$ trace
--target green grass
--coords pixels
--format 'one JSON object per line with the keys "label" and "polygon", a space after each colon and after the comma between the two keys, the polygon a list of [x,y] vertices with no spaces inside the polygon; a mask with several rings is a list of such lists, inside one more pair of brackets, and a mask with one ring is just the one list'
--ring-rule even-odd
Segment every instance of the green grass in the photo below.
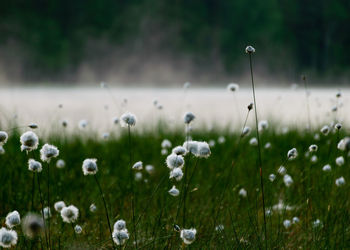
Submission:
{"label": "green grass", "polygon": [[[144,165],[153,164],[156,171],[151,175],[142,169],[143,179],[134,183],[138,244],[139,249],[178,249],[183,245],[178,232],[174,232],[174,223],[183,228],[197,228],[197,233],[195,242],[185,248],[192,249],[232,249],[247,248],[251,249],[264,248],[263,231],[263,218],[259,174],[257,164],[257,148],[248,144],[252,135],[245,137],[238,146],[238,135],[222,131],[207,131],[203,129],[193,132],[193,139],[203,141],[216,140],[216,145],[211,148],[212,154],[208,159],[198,159],[188,154],[185,158],[185,167],[188,181],[196,163],[198,165],[189,184],[186,207],[186,224],[183,226],[183,209],[179,209],[179,215],[177,221],[175,218],[182,193],[182,181],[178,182],[169,179],[169,170],[165,164],[166,155],[161,155],[161,141],[168,138],[174,146],[183,144],[185,136],[181,130],[166,133],[160,129],[158,133],[146,132],[140,134],[132,133],[132,162],[143,161]],[[321,135],[320,142],[313,139],[314,134],[293,130],[285,134],[277,134],[273,127],[261,135],[262,146],[269,141],[272,145],[270,149],[262,149],[262,154],[266,208],[270,208],[281,200],[286,204],[293,206],[293,210],[273,211],[272,215],[267,217],[267,245],[269,249],[296,249],[300,247],[304,249],[342,249],[350,247],[350,224],[349,183],[339,188],[335,184],[335,179],[343,176],[348,183],[350,179],[349,164],[347,154],[336,149],[338,134]],[[58,169],[54,166],[57,159],[52,160],[50,175],[52,204],[62,199],[68,205],[73,204],[79,208],[80,215],[77,223],[83,227],[83,233],[75,236],[71,226],[63,223],[59,214],[51,207],[52,215],[51,224],[53,249],[72,249],[106,249],[111,248],[109,232],[99,191],[92,176],[84,176],[82,172],[82,161],[87,158],[96,158],[99,169],[97,175],[105,195],[112,225],[118,219],[125,219],[130,236],[124,249],[134,249],[131,202],[132,184],[130,177],[128,137],[126,131],[119,137],[104,141],[91,137],[83,139],[81,135],[66,136],[63,140],[58,134],[45,139],[40,139],[40,146],[46,142],[56,145],[60,151],[59,158],[65,160],[67,166],[63,169]],[[8,212],[18,210],[22,218],[31,208],[32,173],[28,171],[27,163],[28,157],[25,152],[20,152],[19,134],[13,133],[4,147],[7,153],[0,156],[1,168],[0,180],[1,186],[0,216],[3,222]],[[297,148],[299,155],[296,159],[285,164],[288,174],[292,176],[294,183],[288,188],[284,185],[282,176],[277,173],[279,166],[285,162],[287,151],[293,147]],[[318,144],[318,162],[313,164],[304,155],[310,144]],[[20,228],[15,228],[19,235],[17,249],[30,249],[29,240],[24,238]],[[43,164],[41,176],[43,194],[46,198],[47,164]],[[291,219],[296,215],[301,221],[285,230],[282,222],[286,219]],[[41,209],[38,191],[36,185],[34,210],[39,214]],[[180,197],[169,196],[168,190],[175,184],[180,190]],[[345,161],[344,166],[336,166],[335,157],[344,155]],[[244,199],[238,195],[239,188],[245,188],[249,194]],[[320,218],[324,227],[313,228],[312,221]],[[98,208],[97,213],[90,213],[89,208],[91,203],[95,203]],[[327,164],[331,164],[332,172],[323,172],[322,167]],[[276,174],[276,180],[270,183],[268,176],[272,173]],[[224,136],[226,141],[220,145],[217,141],[219,136]],[[216,231],[215,227],[222,224],[225,230]],[[35,159],[39,161],[39,151],[35,150]]]}

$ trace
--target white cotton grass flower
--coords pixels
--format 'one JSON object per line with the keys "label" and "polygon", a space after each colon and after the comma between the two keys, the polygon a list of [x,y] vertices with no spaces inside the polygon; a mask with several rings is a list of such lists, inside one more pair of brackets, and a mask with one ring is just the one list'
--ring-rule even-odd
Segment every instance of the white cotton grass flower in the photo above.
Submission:
{"label": "white cotton grass flower", "polygon": [[149,164],[145,166],[145,169],[147,173],[152,174],[154,173],[154,166]]}
{"label": "white cotton grass flower", "polygon": [[275,174],[270,174],[269,176],[269,180],[272,182],[275,180],[276,176]]}
{"label": "white cotton grass flower", "polygon": [[195,115],[191,112],[186,112],[184,116],[184,122],[185,124],[189,124],[195,119]]}
{"label": "white cotton grass flower", "polygon": [[187,151],[185,147],[181,146],[176,146],[176,147],[172,149],[172,153],[178,155],[182,155],[182,156],[186,155]]}
{"label": "white cotton grass flower", "polygon": [[36,123],[32,123],[28,125],[29,128],[34,129],[38,128],[38,125]]}
{"label": "white cotton grass flower", "polygon": [[66,120],[63,120],[62,119],[61,124],[65,129],[68,125],[68,121]]}
{"label": "white cotton grass flower", "polygon": [[112,122],[113,120],[113,124],[118,125],[120,121],[119,117],[113,117]]}
{"label": "white cotton grass flower", "polygon": [[13,230],[9,230],[3,227],[0,230],[0,246],[4,248],[9,248],[16,245],[18,239],[17,232]]}
{"label": "white cotton grass flower", "polygon": [[127,229],[122,229],[124,230],[114,230],[112,234],[113,239],[116,244],[119,245],[124,245],[127,239],[128,241],[129,237],[129,234]]}
{"label": "white cotton grass flower", "polygon": [[120,119],[120,123],[122,127],[131,127],[136,125],[136,116],[133,114],[129,112],[127,112],[123,114]]}
{"label": "white cotton grass flower", "polygon": [[40,157],[43,162],[50,162],[50,161],[52,158],[56,158],[59,154],[59,150],[55,146],[48,144],[44,144],[40,151]]}
{"label": "white cotton grass flower", "polygon": [[326,136],[328,135],[330,131],[330,127],[327,125],[323,126],[320,131],[320,132]]}
{"label": "white cotton grass flower", "polygon": [[316,228],[323,227],[323,223],[318,219],[316,219],[316,220],[312,222],[313,227]]}
{"label": "white cotton grass flower", "polygon": [[22,230],[25,236],[31,239],[32,239],[39,235],[43,232],[44,226],[44,222],[41,215],[40,217],[39,215],[32,213],[28,213],[30,214],[25,215],[22,221]]}
{"label": "white cotton grass flower", "polygon": [[2,145],[1,147],[0,145],[0,155],[1,155],[5,154],[5,150]]}
{"label": "white cotton grass flower", "polygon": [[328,163],[327,165],[326,165],[321,169],[325,172],[330,172],[331,171],[331,167]]}
{"label": "white cotton grass flower", "polygon": [[259,131],[263,131],[268,129],[268,121],[264,120],[260,120],[262,121],[259,121],[258,127]]}
{"label": "white cotton grass flower", "polygon": [[196,141],[186,141],[183,145],[183,146],[186,150],[194,155],[197,155],[198,153],[198,142]]}
{"label": "white cotton grass flower", "polygon": [[141,161],[139,161],[135,163],[132,167],[132,169],[137,170],[142,170],[143,168],[143,162]]}
{"label": "white cotton grass flower", "polygon": [[135,181],[141,181],[143,177],[142,173],[141,172],[137,172],[136,174],[135,172]]}
{"label": "white cotton grass flower", "polygon": [[318,150],[318,146],[315,144],[313,144],[309,146],[309,152],[316,152]]}
{"label": "white cotton grass flower", "polygon": [[167,155],[168,154],[168,150],[164,148],[162,149],[161,150],[161,155]]}
{"label": "white cotton grass flower", "polygon": [[102,134],[102,138],[105,140],[108,140],[110,136],[111,135],[107,132],[105,132]]}
{"label": "white cotton grass flower", "polygon": [[242,137],[249,135],[251,131],[251,128],[247,126],[245,126],[242,131],[241,136]]}
{"label": "white cotton grass flower", "polygon": [[121,219],[121,220],[116,221],[114,224],[113,228],[118,231],[126,229],[126,223],[125,221]]}
{"label": "white cotton grass flower", "polygon": [[218,143],[221,144],[225,143],[226,140],[224,136],[220,136],[218,139]]}
{"label": "white cotton grass flower", "polygon": [[188,245],[194,242],[196,235],[197,232],[196,229],[192,228],[190,229],[182,229],[180,233],[180,237],[183,241],[184,243]]}
{"label": "white cotton grass flower", "polygon": [[78,208],[73,205],[72,205],[64,207],[61,211],[61,216],[63,220],[63,222],[69,223],[73,223],[78,220],[79,212]]}
{"label": "white cotton grass flower", "polygon": [[222,232],[224,229],[224,225],[223,224],[219,224],[219,225],[215,227],[215,231],[220,232]]}
{"label": "white cotton grass flower", "polygon": [[21,223],[20,214],[19,215],[18,211],[15,210],[7,214],[5,221],[6,226],[12,229],[14,227],[20,224]]}
{"label": "white cotton grass flower", "polygon": [[244,198],[248,197],[247,196],[247,191],[243,188],[241,188],[238,193],[239,195],[240,196]]}
{"label": "white cotton grass flower", "polygon": [[310,159],[310,160],[312,163],[316,163],[318,160],[317,156],[315,155],[313,155]]}
{"label": "white cotton grass flower", "polygon": [[237,92],[239,89],[239,85],[236,83],[229,83],[227,86],[227,90],[231,92]]}
{"label": "white cotton grass flower", "polygon": [[98,170],[97,163],[97,159],[93,158],[89,158],[84,160],[82,166],[83,174],[86,175],[94,175],[96,174]]}
{"label": "white cotton grass flower", "polygon": [[285,175],[287,173],[287,169],[283,166],[280,166],[277,172],[281,175]]}
{"label": "white cotton grass flower", "polygon": [[286,186],[286,187],[290,187],[293,183],[293,180],[291,176],[287,174],[285,176],[284,174],[283,180]]}
{"label": "white cotton grass flower", "polygon": [[248,55],[249,54],[255,53],[255,48],[249,45],[249,46],[246,47],[245,51]]}
{"label": "white cotton grass flower", "polygon": [[280,201],[276,204],[272,206],[272,209],[277,211],[279,212],[290,211],[294,209],[296,207],[292,206],[291,206],[284,204],[283,200],[278,200]]}
{"label": "white cotton grass flower", "polygon": [[270,149],[271,147],[271,143],[269,142],[267,142],[264,146],[265,149]]}
{"label": "white cotton grass flower", "polygon": [[80,129],[85,129],[88,125],[88,121],[84,119],[83,119],[79,121],[78,125]]}
{"label": "white cotton grass flower", "polygon": [[60,213],[63,208],[67,206],[66,205],[64,201],[59,201],[54,204],[54,209],[58,212]]}
{"label": "white cotton grass flower", "polygon": [[56,167],[60,169],[64,168],[65,166],[66,165],[64,160],[63,159],[59,159],[56,163]]}
{"label": "white cotton grass flower", "polygon": [[216,143],[215,140],[211,139],[208,141],[208,143],[210,147],[214,147]]}
{"label": "white cotton grass flower", "polygon": [[39,141],[38,137],[35,133],[31,131],[26,131],[28,132],[23,133],[20,138],[21,146],[21,151],[26,151],[28,152],[34,150],[38,148]]}
{"label": "white cotton grass flower", "polygon": [[320,135],[321,134],[317,133],[314,135],[314,140],[319,141],[320,139]]}
{"label": "white cotton grass flower", "polygon": [[273,213],[272,209],[268,208],[269,209],[266,209],[265,215],[268,217],[270,217]]}
{"label": "white cotton grass flower", "polygon": [[337,146],[338,149],[342,151],[349,150],[350,148],[350,138],[348,137],[344,137],[346,138],[341,139]]}
{"label": "white cotton grass flower", "polygon": [[292,224],[290,220],[284,220],[283,224],[286,229],[288,229]]}
{"label": "white cotton grass flower", "polygon": [[174,178],[176,181],[180,181],[181,180],[183,176],[183,172],[181,168],[175,168],[171,170],[169,179],[170,179]]}
{"label": "white cotton grass flower", "polygon": [[168,192],[169,194],[175,197],[179,195],[180,193],[180,192],[176,187],[174,184],[173,186]]}
{"label": "white cotton grass flower", "polygon": [[209,144],[206,142],[198,142],[198,151],[196,156],[202,158],[208,158],[211,154],[211,152]]}
{"label": "white cotton grass flower", "polygon": [[75,225],[74,230],[76,234],[81,234],[83,230],[81,226],[79,225]]}
{"label": "white cotton grass flower", "polygon": [[297,217],[293,217],[292,219],[292,223],[295,224],[299,223],[300,221],[301,220]]}
{"label": "white cotton grass flower", "polygon": [[298,152],[296,148],[292,148],[292,149],[288,151],[287,156],[288,159],[291,160],[295,159],[298,155]]}
{"label": "white cotton grass flower", "polygon": [[337,157],[335,161],[338,166],[340,166],[344,165],[345,161],[343,156],[338,156],[340,157]]}
{"label": "white cotton grass flower", "polygon": [[33,172],[41,172],[42,170],[42,164],[40,162],[33,159],[29,159],[28,162],[28,170],[32,171]]}
{"label": "white cotton grass flower", "polygon": [[161,147],[164,148],[171,148],[172,144],[168,139],[164,139],[161,144]]}
{"label": "white cotton grass flower", "polygon": [[182,155],[172,154],[170,154],[166,159],[166,164],[169,169],[180,168],[182,168],[184,165],[184,159]]}
{"label": "white cotton grass flower", "polygon": [[8,135],[7,132],[3,131],[0,131],[0,144],[1,146],[5,144],[6,143],[8,139]]}
{"label": "white cotton grass flower", "polygon": [[345,181],[344,177],[339,177],[341,178],[337,178],[335,182],[336,186],[340,187],[341,186],[345,185],[346,182]]}
{"label": "white cotton grass flower", "polygon": [[249,144],[253,146],[257,146],[258,145],[258,141],[257,138],[254,137],[249,140]]}
{"label": "white cotton grass flower", "polygon": [[340,123],[336,123],[334,127],[336,130],[340,130],[342,127],[342,125]]}
{"label": "white cotton grass flower", "polygon": [[90,212],[95,213],[97,210],[97,208],[95,204],[93,203],[92,203],[89,208]]}
{"label": "white cotton grass flower", "polygon": [[44,219],[48,219],[52,216],[50,207],[44,207],[42,213],[43,211]]}

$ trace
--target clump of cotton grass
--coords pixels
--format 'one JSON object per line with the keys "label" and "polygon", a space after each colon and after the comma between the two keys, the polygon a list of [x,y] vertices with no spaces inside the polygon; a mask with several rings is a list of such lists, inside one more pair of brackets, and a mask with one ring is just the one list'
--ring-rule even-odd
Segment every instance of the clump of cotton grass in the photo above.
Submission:
{"label": "clump of cotton grass", "polygon": [[182,168],[184,165],[184,159],[182,155],[172,154],[170,154],[166,159],[166,164],[169,169],[180,168]]}
{"label": "clump of cotton grass", "polygon": [[321,169],[325,172],[330,172],[331,171],[331,167],[328,163],[327,165],[326,165]]}
{"label": "clump of cotton grass", "polygon": [[248,197],[247,196],[247,191],[243,188],[241,188],[238,193],[239,195],[240,196],[244,198]]}
{"label": "clump of cotton grass", "polygon": [[197,229],[192,228],[190,229],[182,229],[180,232],[180,238],[183,240],[184,244],[188,245],[193,243],[195,240],[197,231],[195,230]]}
{"label": "clump of cotton grass", "polygon": [[131,127],[136,125],[136,122],[137,120],[135,115],[129,112],[127,112],[123,114],[120,118],[120,123],[122,127]]}
{"label": "clump of cotton grass", "polygon": [[148,174],[153,174],[154,172],[154,166],[149,164],[145,166],[145,169]]}
{"label": "clump of cotton grass", "polygon": [[183,176],[183,172],[181,168],[175,168],[171,170],[169,179],[170,179],[174,178],[176,181],[180,181],[181,180]]}
{"label": "clump of cotton grass", "polygon": [[298,152],[296,148],[293,148],[287,152],[287,156],[288,160],[292,160],[296,158],[298,156]]}
{"label": "clump of cotton grass", "polygon": [[12,229],[14,227],[20,224],[21,223],[20,214],[19,215],[18,211],[15,210],[7,214],[5,221],[6,226]]}
{"label": "clump of cotton grass", "polygon": [[290,187],[293,183],[293,180],[291,176],[287,174],[285,176],[284,174],[283,180],[286,186],[286,187]]}
{"label": "clump of cotton grass", "polygon": [[40,151],[40,157],[43,162],[47,162],[49,163],[51,159],[57,157],[59,154],[59,150],[55,146],[48,144],[44,144]]}
{"label": "clump of cotton grass", "polygon": [[350,138],[348,137],[344,137],[346,138],[341,139],[338,144],[337,147],[339,150],[344,151],[346,150],[347,152],[350,148]]}
{"label": "clump of cotton grass", "polygon": [[113,235],[112,233],[113,241],[118,245],[124,245],[126,241],[127,240],[129,239],[129,235],[128,231],[126,227],[126,222],[123,220],[119,220],[114,224],[113,229]]}
{"label": "clump of cotton grass", "polygon": [[176,147],[172,149],[172,153],[177,155],[181,155],[183,156],[187,154],[187,151],[185,147],[181,146],[176,146]]}
{"label": "clump of cotton grass", "polygon": [[20,138],[21,147],[21,151],[24,151],[29,152],[38,148],[39,141],[38,137],[35,133],[31,131],[26,131],[28,132],[23,133]]}
{"label": "clump of cotton grass", "polygon": [[2,146],[6,143],[8,139],[8,135],[7,132],[3,131],[0,131],[0,145]]}
{"label": "clump of cotton grass", "polygon": [[270,174],[269,176],[269,180],[272,182],[275,180],[276,176],[275,174]]}
{"label": "clump of cotton grass", "polygon": [[340,157],[337,157],[335,161],[338,166],[340,166],[344,165],[345,161],[343,156],[338,156]]}
{"label": "clump of cotton grass", "polygon": [[30,214],[25,215],[22,221],[22,230],[25,236],[31,239],[32,239],[38,236],[43,232],[44,226],[44,222],[42,218],[38,215],[33,213],[28,213]]}
{"label": "clump of cotton grass", "polygon": [[227,90],[231,92],[237,92],[239,89],[239,85],[235,83],[229,83],[227,86]]}
{"label": "clump of cotton grass", "polygon": [[258,145],[258,141],[257,138],[254,137],[249,140],[249,144],[253,146],[257,146]]}
{"label": "clump of cotton grass", "polygon": [[94,175],[96,174],[98,170],[97,163],[97,159],[91,158],[89,158],[84,160],[82,166],[82,170],[84,175]]}
{"label": "clump of cotton grass", "polygon": [[64,201],[59,201],[54,204],[54,209],[58,212],[60,213],[65,206],[66,208],[66,205]]}
{"label": "clump of cotton grass", "polygon": [[84,129],[88,126],[88,121],[84,119],[82,120],[80,120],[78,124],[78,127],[83,130]]}
{"label": "clump of cotton grass", "polygon": [[287,219],[288,220],[284,220],[283,224],[286,229],[287,229],[292,225],[291,221]]}
{"label": "clump of cotton grass", "polygon": [[164,148],[171,148],[172,144],[168,139],[164,139],[161,143],[161,147]]}
{"label": "clump of cotton grass", "polygon": [[89,208],[90,212],[95,213],[97,210],[97,208],[95,204],[93,203],[92,203]]}
{"label": "clump of cotton grass", "polygon": [[313,144],[309,146],[309,152],[316,152],[318,150],[318,146],[315,144]]}
{"label": "clump of cotton grass", "polygon": [[173,186],[168,192],[169,194],[175,197],[179,195],[180,193],[180,192],[176,187],[174,184]]}
{"label": "clump of cotton grass", "polygon": [[264,131],[268,129],[268,121],[264,120],[261,120],[258,125],[259,131]]}
{"label": "clump of cotton grass", "polygon": [[42,164],[40,162],[33,159],[29,159],[28,162],[28,170],[30,170],[30,171],[38,173],[42,171]]}
{"label": "clump of cotton grass", "polygon": [[60,169],[64,168],[65,166],[66,165],[64,160],[63,159],[59,159],[56,163],[56,167]]}
{"label": "clump of cotton grass", "polygon": [[139,161],[135,163],[132,167],[133,170],[142,170],[143,168],[143,162],[141,161]]}
{"label": "clump of cotton grass", "polygon": [[9,248],[16,245],[17,243],[18,237],[16,231],[12,230],[9,230],[3,227],[0,230],[0,246],[4,248]]}
{"label": "clump of cotton grass", "polygon": [[68,205],[70,206],[63,207],[60,213],[61,217],[63,221],[63,222],[68,223],[72,223],[76,222],[79,216],[79,209],[73,205]]}
{"label": "clump of cotton grass", "polygon": [[341,186],[345,185],[346,182],[345,181],[344,177],[339,177],[341,178],[337,178],[335,181],[336,186],[340,187]]}
{"label": "clump of cotton grass", "polygon": [[195,119],[195,115],[191,112],[186,112],[184,115],[184,123],[188,125],[189,124]]}
{"label": "clump of cotton grass", "polygon": [[183,146],[186,150],[194,155],[197,155],[198,153],[198,145],[197,141],[186,141],[183,145]]}
{"label": "clump of cotton grass", "polygon": [[326,136],[328,135],[330,131],[330,127],[327,125],[323,126],[320,130],[320,132]]}

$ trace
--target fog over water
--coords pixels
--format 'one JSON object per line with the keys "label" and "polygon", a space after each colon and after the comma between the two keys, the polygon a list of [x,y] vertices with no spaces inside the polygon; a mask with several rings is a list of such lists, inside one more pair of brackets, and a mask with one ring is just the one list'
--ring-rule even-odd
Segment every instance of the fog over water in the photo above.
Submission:
{"label": "fog over water", "polygon": [[[78,129],[79,120],[86,119],[89,123],[88,128],[102,132],[118,131],[119,127],[113,124],[113,117],[119,117],[124,111],[130,111],[138,117],[137,126],[140,129],[153,126],[162,116],[167,127],[172,128],[182,124],[183,115],[185,111],[191,111],[197,116],[194,126],[223,127],[230,125],[233,129],[242,124],[247,113],[247,106],[252,100],[251,88],[242,88],[237,92],[228,92],[225,87],[219,88],[193,88],[185,89],[181,88],[175,89],[166,88],[162,89],[157,88],[114,88],[109,89],[97,87],[55,88],[38,87],[26,88],[2,88],[0,92],[1,108],[1,126],[5,128],[9,126],[8,122],[16,121],[18,125],[24,125],[35,122],[44,130],[61,129],[60,121],[67,120],[69,130]],[[281,126],[297,126],[303,129],[307,124],[307,110],[305,90],[300,87],[296,89],[288,88],[256,88],[259,119],[277,122]],[[336,95],[338,90],[334,88],[311,88],[309,98],[312,127],[329,124],[336,119],[344,123],[350,123],[350,116],[346,114],[349,107],[350,89],[341,89],[342,97],[337,100]],[[253,112],[248,119],[248,124],[253,125]],[[153,100],[157,100],[162,109],[156,107]],[[332,112],[332,108],[338,105],[338,112]]]}

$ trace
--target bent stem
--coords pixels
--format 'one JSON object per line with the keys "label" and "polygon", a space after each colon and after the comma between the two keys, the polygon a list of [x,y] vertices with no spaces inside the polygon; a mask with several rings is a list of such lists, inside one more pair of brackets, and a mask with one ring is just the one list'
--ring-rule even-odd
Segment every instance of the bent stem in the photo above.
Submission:
{"label": "bent stem", "polygon": [[[94,177],[94,178],[99,190],[101,198],[102,198],[103,203],[105,210],[106,217],[108,224],[110,235],[112,243],[113,248],[114,247],[114,243],[113,238],[112,231],[111,227],[110,222],[108,211],[105,199],[104,194],[102,191],[102,189],[98,180],[95,174]],[[73,229],[74,231],[74,228]]]}
{"label": "bent stem", "polygon": [[44,224],[45,240],[47,248],[48,250],[49,248],[49,247],[47,235],[46,228],[47,230],[46,226],[44,214],[44,203],[42,194],[41,190],[40,181],[39,173],[37,176],[38,187],[39,191],[39,195],[41,204],[42,216]]}
{"label": "bent stem", "polygon": [[264,226],[265,246],[267,249],[267,236],[266,223],[265,204],[264,190],[263,179],[262,160],[261,153],[261,147],[259,134],[258,123],[257,108],[256,101],[255,88],[253,75],[252,60],[252,56],[250,52],[249,55],[250,68],[252,87],[253,93],[254,107],[255,115],[256,129],[258,144],[258,154],[259,166],[260,180],[260,184],[262,192],[263,215],[264,222]]}

